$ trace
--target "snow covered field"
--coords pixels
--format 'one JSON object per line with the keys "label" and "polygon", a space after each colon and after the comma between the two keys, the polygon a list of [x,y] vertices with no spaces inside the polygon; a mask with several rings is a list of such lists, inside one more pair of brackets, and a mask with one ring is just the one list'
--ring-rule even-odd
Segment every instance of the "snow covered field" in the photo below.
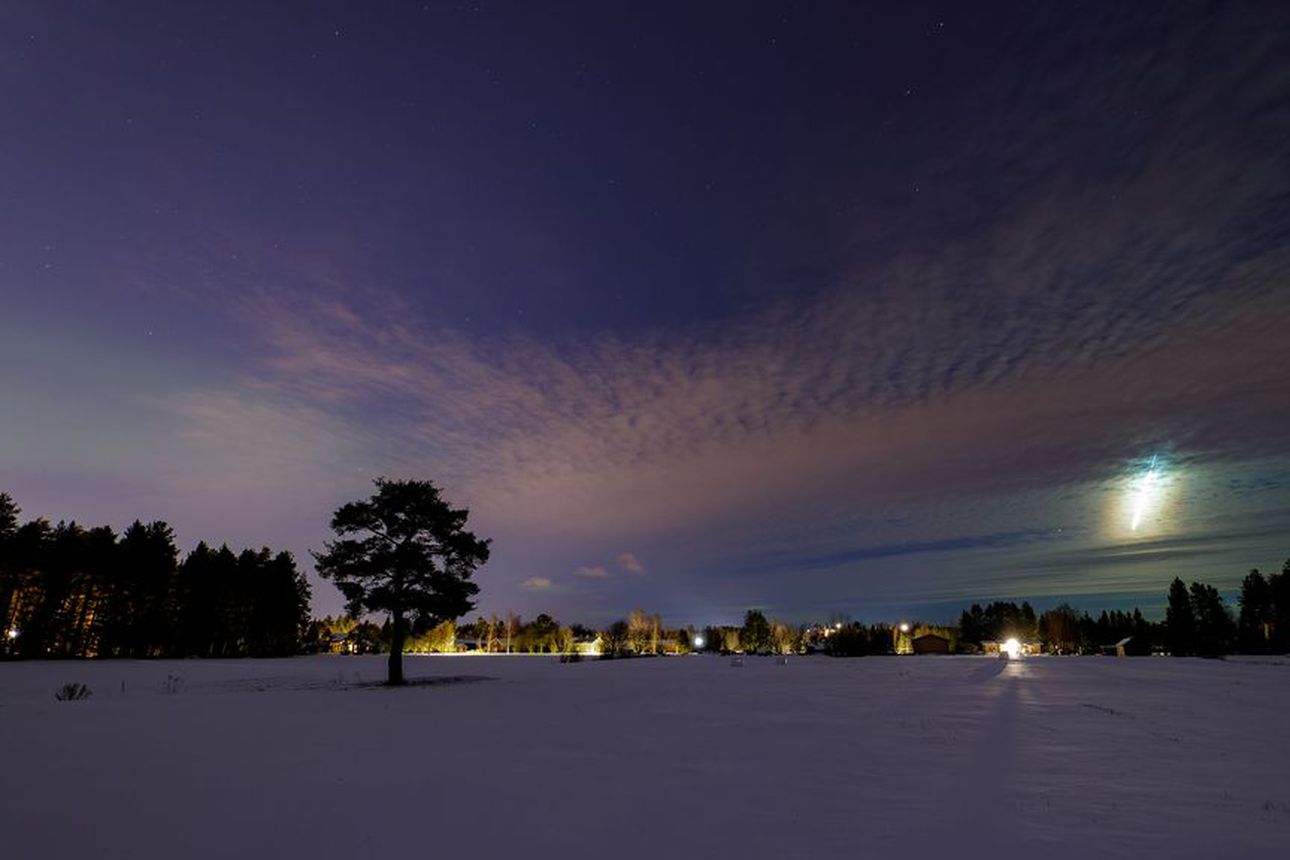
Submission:
{"label": "snow covered field", "polygon": [[[549,657],[408,657],[409,676],[487,676],[485,680],[392,690],[355,683],[382,678],[383,658],[320,657],[273,661],[0,663],[0,854],[7,858],[646,857],[922,857],[937,849],[965,858],[1287,856],[1290,840],[1290,662],[1036,657],[1010,663],[984,658],[794,658],[786,667],[758,657],[735,669],[727,659],[707,656],[561,665]],[[67,681],[85,681],[94,691],[85,702],[55,702],[53,692]]]}

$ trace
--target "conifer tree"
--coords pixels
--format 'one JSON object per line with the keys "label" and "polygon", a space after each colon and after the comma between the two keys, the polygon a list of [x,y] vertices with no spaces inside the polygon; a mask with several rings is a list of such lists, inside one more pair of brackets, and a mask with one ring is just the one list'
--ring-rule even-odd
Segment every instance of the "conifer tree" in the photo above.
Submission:
{"label": "conifer tree", "polygon": [[477,537],[465,529],[469,511],[450,507],[432,482],[411,480],[395,481],[382,478],[375,481],[376,492],[366,500],[348,503],[337,510],[330,524],[339,539],[328,543],[324,552],[316,554],[319,574],[335,583],[347,600],[349,612],[356,617],[367,612],[387,613],[390,625],[389,685],[403,684],[402,652],[409,633],[446,620],[454,620],[470,610],[479,587],[469,580],[475,569],[489,558],[489,541]]}
{"label": "conifer tree", "polygon": [[1213,658],[1230,652],[1234,630],[1234,624],[1216,587],[1195,581],[1191,587],[1190,596],[1196,632],[1196,654]]}
{"label": "conifer tree", "polygon": [[1243,580],[1239,600],[1238,643],[1241,653],[1266,653],[1271,640],[1274,617],[1274,610],[1272,590],[1268,582],[1257,569],[1253,569]]}
{"label": "conifer tree", "polygon": [[1180,578],[1175,578],[1169,589],[1165,621],[1167,644],[1172,656],[1189,656],[1196,653],[1196,625],[1191,602],[1185,585]]}

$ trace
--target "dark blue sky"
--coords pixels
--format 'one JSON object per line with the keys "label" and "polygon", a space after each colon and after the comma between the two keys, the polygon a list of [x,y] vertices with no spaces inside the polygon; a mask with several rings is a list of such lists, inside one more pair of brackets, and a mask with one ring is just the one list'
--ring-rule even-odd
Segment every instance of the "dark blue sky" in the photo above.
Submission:
{"label": "dark blue sky", "polygon": [[[1290,551],[1290,346],[1290,158],[1290,12],[1284,4],[554,3],[9,3],[0,8],[0,336],[0,482],[31,514],[124,524],[134,517],[170,519],[183,538],[317,548],[328,512],[378,474],[432,477],[471,508],[498,551],[481,575],[484,607],[597,619],[641,605],[682,621],[733,616],[750,604],[796,619],[842,611],[879,620],[898,612],[936,615],[969,596],[1155,604],[1175,573],[1231,585],[1248,566],[1276,566]],[[1161,487],[1141,528],[1125,529],[1138,478],[1156,455]],[[327,585],[318,586],[321,611],[340,606]]]}

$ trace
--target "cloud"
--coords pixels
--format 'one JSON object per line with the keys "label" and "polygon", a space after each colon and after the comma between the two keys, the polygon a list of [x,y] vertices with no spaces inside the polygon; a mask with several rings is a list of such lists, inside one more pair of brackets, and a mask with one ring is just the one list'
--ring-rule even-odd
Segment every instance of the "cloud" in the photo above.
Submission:
{"label": "cloud", "polygon": [[537,576],[533,576],[522,581],[521,587],[527,590],[546,590],[551,588],[552,582],[549,578]]}
{"label": "cloud", "polygon": [[[1290,423],[1290,343],[1282,335],[1290,317],[1277,285],[1290,270],[1288,254],[1272,249],[1223,264],[1216,250],[1227,234],[1199,215],[1185,232],[1199,249],[1174,249],[1181,260],[1202,257],[1216,289],[1180,279],[1177,294],[1163,300],[1159,287],[1179,266],[1126,265],[1134,250],[1083,225],[1069,241],[1049,214],[1037,209],[933,257],[904,254],[867,283],[843,286],[805,301],[773,303],[735,318],[675,332],[544,342],[518,335],[475,338],[433,327],[393,301],[358,304],[346,293],[260,295],[251,314],[269,350],[235,386],[174,402],[196,483],[216,458],[220,474],[245,475],[250,487],[323,487],[339,473],[431,476],[510,546],[544,545],[553,564],[569,564],[574,548],[601,541],[647,548],[653,558],[687,559],[696,576],[720,576],[752,547],[776,542],[814,559],[836,547],[840,560],[800,595],[835,591],[841,571],[896,569],[874,564],[887,552],[969,551],[982,540],[1048,526],[1055,496],[1120,473],[1127,459],[1167,447],[1189,462],[1231,462],[1284,452]],[[1003,507],[954,529],[927,518],[942,501],[1011,497],[1039,493],[1026,512]],[[932,599],[989,586],[989,569],[963,570],[961,583],[928,574],[893,574],[903,591]],[[1058,207],[1096,226],[1100,217],[1080,191]],[[1102,285],[1081,255],[1105,256],[1114,271]],[[1105,580],[1073,574],[1059,583],[1108,589]],[[573,571],[580,578],[609,579],[610,569],[596,564]],[[988,268],[980,286],[959,289],[959,275]],[[887,526],[889,511],[915,520],[913,532]],[[792,581],[797,569],[790,555],[771,575]],[[1013,585],[1034,584],[1034,575],[1010,572]],[[1037,258],[1029,247],[1044,245],[1052,259]],[[875,600],[892,591],[865,586]]]}
{"label": "cloud", "polygon": [[[1278,151],[1253,144],[1238,130],[1183,123],[1139,154],[1128,173],[1085,177],[1056,174],[988,221],[931,247],[897,245],[886,258],[838,274],[831,288],[676,331],[541,340],[519,334],[473,337],[433,325],[392,295],[348,289],[331,276],[309,290],[267,289],[244,296],[243,318],[262,331],[267,354],[253,364],[236,397],[321,411],[392,466],[430,472],[529,534],[598,535],[660,534],[706,518],[759,516],[769,498],[818,499],[835,492],[857,500],[1054,484],[1107,469],[1128,453],[1165,441],[1209,457],[1249,456],[1284,450],[1289,383],[1277,369],[1290,360],[1284,329],[1290,318],[1283,290],[1290,271],[1290,247],[1282,239],[1287,212],[1272,177],[1289,178]],[[1170,96],[1200,112],[1230,97],[1234,113],[1256,113],[1261,93],[1228,83],[1216,89]],[[993,151],[981,143],[973,158],[1031,165],[1062,143],[1043,136]],[[1070,107],[1072,119],[1097,113],[1102,87]],[[1070,88],[1070,82],[1037,82],[1026,86]],[[1027,99],[1065,104],[1036,92]]]}
{"label": "cloud", "polygon": [[621,553],[618,558],[618,564],[621,569],[630,573],[643,574],[646,570],[644,566],[633,553]]}
{"label": "cloud", "polygon": [[[984,201],[968,217],[910,206],[882,249],[865,251],[865,234],[854,236],[855,251],[816,289],[679,329],[584,335],[467,334],[442,326],[391,294],[347,284],[343,273],[326,269],[302,286],[250,286],[225,300],[260,337],[239,381],[170,403],[193,477],[235,474],[253,491],[323,486],[337,474],[382,472],[434,477],[513,544],[563,547],[567,556],[596,540],[601,558],[628,544],[672,571],[670,553],[719,572],[762,545],[787,546],[826,575],[935,562],[924,556],[987,552],[1006,544],[1022,558],[1037,558],[1045,520],[1068,515],[1060,499],[1118,475],[1127,460],[1167,448],[1189,463],[1237,463],[1290,451],[1290,327],[1287,168],[1273,104],[1289,82],[1270,34],[1230,32],[1239,15],[1179,27],[1218,28],[1242,49],[1243,74],[1198,75],[1185,31],[1149,49],[1126,42],[1113,55],[1061,56],[1061,74],[1017,76],[1009,65],[963,109],[975,119],[944,172],[945,201]],[[986,573],[952,582],[920,573],[927,597],[970,590]],[[1058,112],[1040,122],[1013,114],[1016,103]],[[796,585],[792,552],[774,574]],[[576,576],[607,579],[607,567],[586,566]],[[986,500],[1023,498],[1033,505],[985,505]],[[973,507],[966,515],[945,513],[945,501]],[[1103,158],[1069,157],[1101,145]]]}
{"label": "cloud", "polygon": [[[1282,342],[1269,323],[1278,318],[1277,302],[1256,292],[1209,305],[1203,319],[1183,314],[1164,335],[1131,326],[1125,334],[1097,331],[1100,324],[1071,317],[1067,329],[1037,343],[988,342],[997,327],[979,318],[923,320],[918,302],[902,310],[888,294],[834,295],[807,309],[771,308],[722,330],[633,343],[608,336],[566,349],[515,337],[484,345],[450,333],[414,334],[396,322],[360,321],[325,310],[319,331],[300,310],[273,317],[274,342],[283,348],[239,396],[250,401],[302,402],[352,431],[388,464],[436,475],[503,519],[532,533],[602,535],[659,532],[706,517],[757,510],[770,495],[812,499],[840,490],[854,497],[946,493],[1052,480],[1101,468],[1165,435],[1196,450],[1224,453],[1230,421],[1245,425],[1240,455],[1276,448],[1285,437],[1274,417],[1288,384],[1275,373]],[[1023,330],[1026,312],[1003,301],[994,312]],[[953,307],[954,299],[940,295],[925,302]]]}

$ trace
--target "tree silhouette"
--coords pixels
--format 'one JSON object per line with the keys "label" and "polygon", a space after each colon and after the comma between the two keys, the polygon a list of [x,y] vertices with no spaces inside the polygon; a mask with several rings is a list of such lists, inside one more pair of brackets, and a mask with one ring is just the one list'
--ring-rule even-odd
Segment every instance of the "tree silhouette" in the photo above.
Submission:
{"label": "tree silhouette", "polygon": [[979,645],[993,634],[985,630],[984,610],[979,604],[972,604],[970,608],[962,612],[959,623],[960,637],[964,642]]}
{"label": "tree silhouette", "polygon": [[0,655],[7,655],[13,647],[10,631],[18,632],[12,628],[11,608],[14,596],[19,590],[20,568],[15,563],[15,541],[18,533],[20,509],[8,494],[0,493]]}
{"label": "tree silhouette", "polygon": [[1228,653],[1231,649],[1232,640],[1235,626],[1216,587],[1195,581],[1191,586],[1190,595],[1196,630],[1196,651],[1200,656],[1215,657]]}
{"label": "tree silhouette", "polygon": [[1172,656],[1192,656],[1196,650],[1196,622],[1186,586],[1180,578],[1174,578],[1168,592],[1165,622],[1167,645]]}
{"label": "tree silhouette", "polygon": [[469,580],[475,568],[488,560],[490,543],[465,530],[468,510],[451,508],[431,481],[393,481],[382,478],[375,481],[376,492],[366,500],[346,504],[335,512],[330,527],[340,539],[328,543],[324,552],[315,554],[319,574],[335,583],[347,600],[349,612],[356,616],[370,611],[389,615],[391,644],[389,657],[388,684],[403,684],[402,653],[409,631],[460,617],[474,606],[472,599],[479,587]]}
{"label": "tree silhouette", "polygon": [[629,625],[627,620],[620,619],[607,626],[601,634],[601,653],[608,656],[617,656],[622,654],[627,650],[629,639]]}
{"label": "tree silhouette", "polygon": [[267,549],[235,556],[226,546],[216,553],[202,543],[180,565],[172,531],[164,522],[134,523],[119,538],[109,526],[86,528],[64,521],[53,527],[41,519],[17,526],[18,509],[6,495],[0,496],[0,655],[27,657],[73,657],[266,656],[298,653],[300,632],[308,617],[308,585],[289,554],[274,555]]}
{"label": "tree silhouette", "polygon": [[1038,623],[1041,641],[1048,650],[1059,653],[1077,653],[1082,645],[1079,627],[1079,614],[1073,607],[1063,603],[1044,612],[1040,617]]}
{"label": "tree silhouette", "polygon": [[0,493],[0,541],[9,540],[17,530],[20,509],[8,493]]}
{"label": "tree silhouette", "polygon": [[763,613],[757,610],[747,610],[740,637],[743,650],[749,653],[759,653],[770,649],[771,643],[771,631],[770,626]]}
{"label": "tree silhouette", "polygon": [[1272,633],[1270,647],[1274,653],[1285,653],[1290,651],[1290,559],[1284,563],[1281,574],[1273,574],[1268,578],[1273,608]]}
{"label": "tree silhouette", "polygon": [[538,652],[549,651],[553,653],[560,650],[559,625],[549,614],[541,613],[528,626],[524,636],[530,652]]}
{"label": "tree silhouette", "polygon": [[1238,643],[1242,653],[1265,653],[1271,640],[1275,617],[1275,610],[1272,587],[1256,568],[1243,579],[1239,601],[1240,607],[1238,627]]}
{"label": "tree silhouette", "polygon": [[1027,640],[1035,639],[1039,632],[1039,625],[1033,608],[1027,601],[1019,605],[1014,602],[994,601],[983,607],[979,604],[974,604],[960,616],[960,641],[978,645],[990,641],[997,641],[1012,637]]}
{"label": "tree silhouette", "polygon": [[146,525],[137,520],[121,536],[117,548],[117,557],[109,593],[108,622],[114,635],[105,645],[107,654],[140,658],[159,656],[171,650],[176,636],[172,620],[175,616],[174,590],[178,567],[178,555],[173,532],[165,523],[157,522]]}

